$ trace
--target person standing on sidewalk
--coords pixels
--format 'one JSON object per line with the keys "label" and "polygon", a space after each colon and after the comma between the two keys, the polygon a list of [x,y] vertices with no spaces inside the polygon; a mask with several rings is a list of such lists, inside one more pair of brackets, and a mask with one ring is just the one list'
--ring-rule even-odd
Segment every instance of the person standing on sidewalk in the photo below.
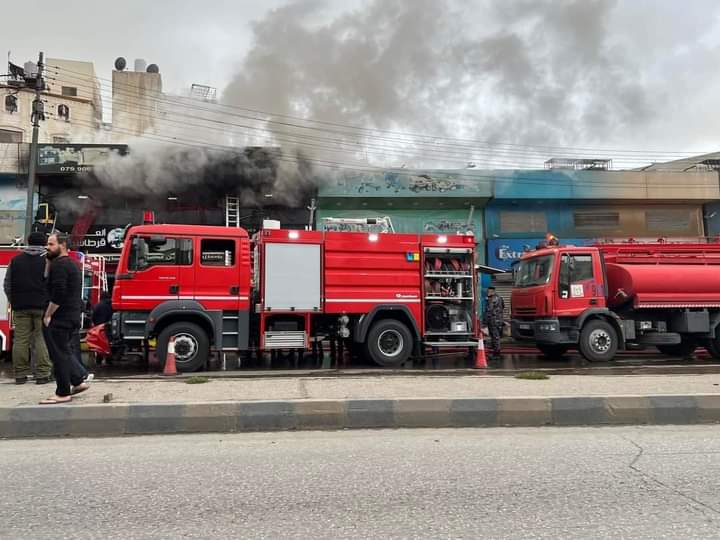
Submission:
{"label": "person standing on sidewalk", "polygon": [[490,335],[492,355],[493,359],[499,359],[501,355],[501,340],[504,321],[504,300],[496,292],[495,288],[491,286],[487,291],[487,299],[483,322],[488,328]]}
{"label": "person standing on sidewalk", "polygon": [[76,264],[68,255],[68,236],[63,234],[55,233],[48,238],[47,247],[47,259],[51,261],[48,278],[48,286],[50,301],[43,319],[47,344],[54,368],[57,385],[55,395],[39,403],[42,404],[55,404],[71,402],[73,395],[86,391],[90,385],[84,381],[84,375],[75,368],[75,362],[71,348],[71,342],[75,331],[79,328],[81,305],[81,274]]}
{"label": "person standing on sidewalk", "polygon": [[31,346],[35,363],[35,384],[45,384],[50,381],[52,368],[43,334],[43,311],[47,304],[47,291],[44,273],[46,264],[45,253],[45,235],[40,232],[32,232],[27,239],[28,247],[11,260],[6,272],[4,283],[4,290],[12,309],[14,325],[12,356],[16,384],[25,384],[31,372],[30,350]]}

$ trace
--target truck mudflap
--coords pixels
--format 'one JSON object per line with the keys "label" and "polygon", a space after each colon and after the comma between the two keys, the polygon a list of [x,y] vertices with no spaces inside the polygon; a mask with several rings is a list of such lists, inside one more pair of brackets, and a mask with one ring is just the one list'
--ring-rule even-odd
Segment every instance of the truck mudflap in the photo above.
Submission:
{"label": "truck mudflap", "polygon": [[578,344],[579,333],[576,327],[570,328],[561,326],[559,319],[555,318],[548,318],[530,321],[517,319],[511,320],[511,331],[513,339],[520,341],[533,342],[551,344]]}

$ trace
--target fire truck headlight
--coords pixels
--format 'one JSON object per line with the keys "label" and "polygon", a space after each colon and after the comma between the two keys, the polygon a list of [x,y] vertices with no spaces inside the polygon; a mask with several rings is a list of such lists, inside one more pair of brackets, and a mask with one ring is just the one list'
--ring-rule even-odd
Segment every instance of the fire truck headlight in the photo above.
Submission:
{"label": "fire truck headlight", "polygon": [[291,239],[298,239],[299,237],[299,233],[296,231],[291,231],[288,233],[288,237]]}
{"label": "fire truck headlight", "polygon": [[447,236],[443,235],[440,236],[439,235],[437,239],[438,243],[444,244],[447,243]]}
{"label": "fire truck headlight", "polygon": [[377,242],[379,237],[378,236],[377,234],[373,233],[368,236],[368,240],[371,242]]}
{"label": "fire truck headlight", "polygon": [[558,330],[558,325],[555,323],[541,323],[539,326],[539,330],[545,332],[554,332]]}

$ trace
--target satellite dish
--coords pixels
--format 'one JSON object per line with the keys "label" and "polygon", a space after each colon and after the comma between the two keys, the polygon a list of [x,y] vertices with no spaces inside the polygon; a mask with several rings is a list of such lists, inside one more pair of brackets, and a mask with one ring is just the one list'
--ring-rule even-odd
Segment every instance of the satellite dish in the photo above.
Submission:
{"label": "satellite dish", "polygon": [[115,61],[114,65],[117,71],[123,71],[125,68],[127,64],[126,59],[123,57],[118,57]]}
{"label": "satellite dish", "polygon": [[147,72],[150,73],[159,73],[159,68],[157,64],[150,64],[147,68]]}

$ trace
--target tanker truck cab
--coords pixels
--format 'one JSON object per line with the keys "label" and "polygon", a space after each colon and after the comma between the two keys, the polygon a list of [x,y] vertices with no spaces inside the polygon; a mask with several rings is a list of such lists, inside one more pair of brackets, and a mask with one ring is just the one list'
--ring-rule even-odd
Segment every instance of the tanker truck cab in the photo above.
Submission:
{"label": "tanker truck cab", "polygon": [[532,341],[547,356],[560,356],[570,348],[579,345],[583,355],[592,360],[611,359],[620,345],[619,335],[621,326],[616,315],[608,310],[606,294],[607,289],[604,262],[597,248],[565,246],[540,249],[522,257],[515,271],[515,282],[512,294],[512,333],[515,340],[522,341]]}
{"label": "tanker truck cab", "polygon": [[240,228],[170,225],[147,225],[130,228],[118,267],[113,295],[114,314],[111,327],[111,339],[133,345],[135,349],[146,353],[149,340],[157,340],[157,356],[164,359],[170,339],[174,339],[177,365],[180,371],[193,371],[205,365],[211,351],[246,350],[248,345],[250,304],[250,244],[247,232]]}

